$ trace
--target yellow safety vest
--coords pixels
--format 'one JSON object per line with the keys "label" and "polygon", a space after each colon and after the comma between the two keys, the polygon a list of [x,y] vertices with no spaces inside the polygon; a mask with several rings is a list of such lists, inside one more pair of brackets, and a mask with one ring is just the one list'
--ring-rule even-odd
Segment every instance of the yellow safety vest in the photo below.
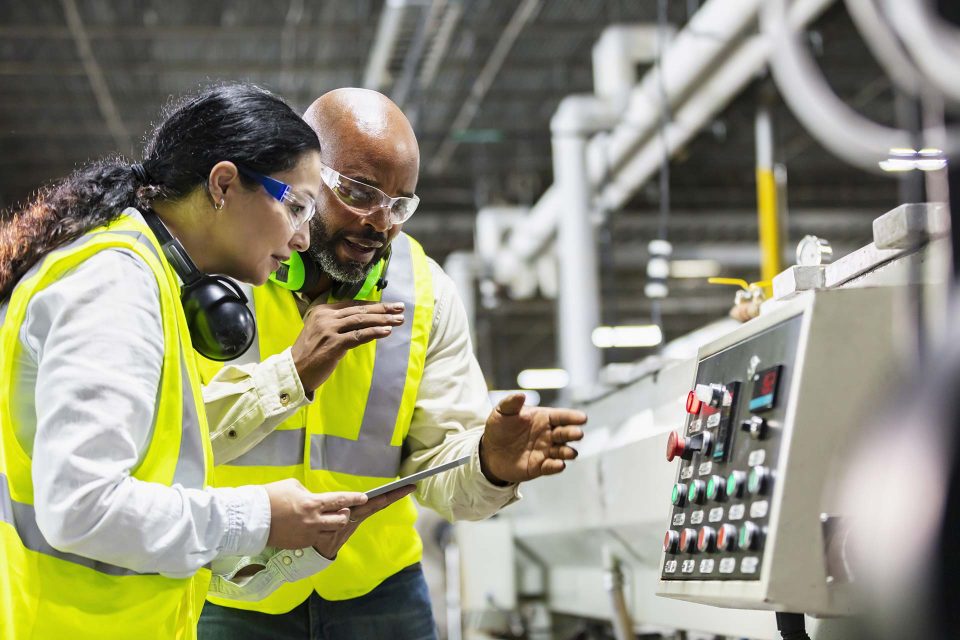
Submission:
{"label": "yellow safety vest", "polygon": [[210,570],[203,569],[191,578],[177,579],[154,574],[143,574],[54,549],[43,537],[36,520],[30,458],[17,438],[10,402],[21,345],[19,335],[29,301],[37,293],[98,252],[112,247],[134,251],[153,271],[159,285],[165,349],[155,419],[150,444],[139,466],[132,470],[133,477],[148,482],[202,489],[212,469],[212,455],[194,354],[180,301],[178,282],[148,227],[127,214],[108,225],[91,231],[69,245],[53,251],[21,279],[11,294],[9,305],[0,309],[0,369],[3,373],[0,396],[0,536],[3,568],[0,572],[0,637],[21,640],[28,639],[195,638],[197,621],[210,580]]}
{"label": "yellow safety vest", "polygon": [[[429,265],[421,245],[404,233],[393,240],[385,299],[405,302],[405,323],[394,330],[390,337],[349,350],[330,377],[316,390],[314,401],[297,412],[251,450],[229,463],[216,466],[216,484],[226,486],[267,483],[291,477],[300,480],[311,492],[366,491],[398,477],[402,444],[408,432],[424,367],[434,308],[433,284]],[[365,521],[342,548],[332,565],[311,578],[286,584],[263,600],[250,603],[209,596],[214,604],[275,614],[288,612],[307,599],[314,590],[327,600],[344,600],[367,594],[385,579],[422,558],[422,543],[414,527],[417,513],[411,498],[405,498]],[[291,347],[304,325],[293,294],[272,283],[254,289],[253,303],[258,325],[257,362]],[[208,382],[222,365],[201,358],[201,376]],[[378,300],[382,297],[377,290],[367,299]]]}

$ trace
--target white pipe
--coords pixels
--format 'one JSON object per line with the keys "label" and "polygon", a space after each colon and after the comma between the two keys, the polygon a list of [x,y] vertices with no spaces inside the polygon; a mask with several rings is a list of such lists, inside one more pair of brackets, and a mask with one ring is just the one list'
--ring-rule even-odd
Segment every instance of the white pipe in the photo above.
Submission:
{"label": "white pipe", "polygon": [[865,118],[846,105],[832,90],[800,41],[796,28],[788,18],[787,0],[767,0],[761,16],[761,24],[772,49],[771,70],[781,94],[793,113],[813,136],[830,151],[851,164],[873,172],[880,172],[878,162],[889,157],[890,148],[912,147],[910,137],[906,132],[878,124]]}
{"label": "white pipe", "polygon": [[[718,113],[737,96],[764,67],[770,55],[772,41],[758,35],[749,39],[725,57],[725,64],[719,68],[702,83],[697,91],[674,115],[673,121],[666,127],[664,135],[669,153],[673,154],[690,140]],[[628,161],[601,192],[601,201],[607,209],[620,209],[638,189],[660,169],[663,151],[658,137],[652,140]],[[834,0],[804,0],[793,4],[790,15],[790,22],[796,29],[804,26],[821,14]]]}
{"label": "white pipe", "polygon": [[[761,0],[708,0],[673,40],[661,59],[664,89],[672,109],[685,100],[695,103],[676,112],[673,123],[667,127],[668,147],[672,152],[684,144],[727,104],[762,70],[770,55],[769,43],[754,37],[732,51],[726,51],[738,37],[751,26],[762,4]],[[591,184],[598,185],[613,176],[616,180],[602,192],[601,201],[607,208],[618,208],[659,169],[662,157],[659,140],[649,138],[657,129],[660,104],[659,68],[655,66],[632,92],[625,119],[608,134],[591,139],[587,154],[591,161],[588,165]],[[496,282],[507,283],[510,276],[542,252],[554,233],[564,203],[551,185],[532,208],[526,220],[514,228],[499,258],[495,276]],[[798,0],[791,9],[789,22],[797,28],[807,26],[835,0]],[[697,86],[697,81],[708,72],[705,82]],[[647,146],[635,151],[646,140]]]}
{"label": "white pipe", "polygon": [[647,139],[656,132],[660,119],[662,93],[671,107],[679,105],[699,79],[716,67],[724,51],[752,26],[762,0],[710,0],[699,9],[662,54],[660,63],[648,72],[633,90],[623,121],[614,129],[608,139],[595,139],[591,145],[602,145],[606,163],[591,168],[591,181],[596,185],[607,171],[614,171]]}
{"label": "white pipe", "polygon": [[468,251],[456,251],[449,254],[444,262],[443,270],[450,278],[462,302],[467,318],[471,344],[475,351],[477,346],[476,335],[476,272],[475,257],[473,253]]}
{"label": "white pipe", "polygon": [[514,225],[507,239],[506,244],[499,252],[495,261],[493,275],[495,281],[502,284],[508,284],[514,275],[526,265],[534,260],[553,239],[560,213],[563,208],[560,190],[552,184],[529,211],[524,220]]}
{"label": "white pipe", "polygon": [[475,222],[474,241],[474,251],[479,261],[482,276],[486,277],[494,271],[498,256],[498,252],[504,243],[504,236],[510,227],[523,219],[528,210],[524,207],[506,206],[487,206],[478,211]]}
{"label": "white pipe", "polygon": [[912,96],[918,96],[921,89],[920,78],[916,67],[910,59],[884,15],[880,11],[876,0],[845,0],[846,9],[872,54],[898,87]]}
{"label": "white pipe", "polygon": [[[622,112],[636,80],[636,65],[651,60],[663,43],[659,41],[660,31],[655,26],[642,25],[613,25],[604,29],[593,48],[592,55],[595,94],[605,102],[601,123],[596,123],[597,129],[611,124],[605,120],[611,115]],[[496,260],[494,278],[498,283],[507,284],[518,279],[516,274],[530,272],[526,266],[533,262],[553,240],[560,214],[564,207],[558,191],[554,186],[550,186],[531,209],[525,220],[517,223]],[[512,295],[533,294],[528,287],[512,287]],[[588,164],[602,165],[606,161],[598,157],[595,161],[588,158]],[[673,37],[673,27],[666,30],[667,37]],[[558,106],[557,116],[563,117]],[[568,113],[573,114],[568,102]]]}
{"label": "white pipe", "polygon": [[[602,99],[610,101],[618,112],[626,108],[631,90],[637,81],[637,64],[653,61],[656,57],[658,51],[666,44],[659,41],[660,31],[656,25],[636,24],[612,25],[605,28],[592,49],[592,61],[594,94]],[[668,40],[674,33],[671,27],[665,35]]]}
{"label": "white pipe", "polygon": [[587,176],[587,139],[592,133],[610,126],[616,117],[610,104],[592,96],[570,96],[562,100],[551,122],[553,163],[555,182],[566,211],[559,223],[557,235],[559,262],[558,320],[560,364],[570,375],[570,392],[574,393],[589,388],[595,381],[602,362],[600,351],[591,343],[591,333],[600,323],[600,294],[596,240],[591,216],[593,209],[593,191]]}
{"label": "white pipe", "polygon": [[898,32],[904,44],[928,79],[951,101],[960,102],[960,38],[960,30],[935,16],[931,0],[885,0],[885,7],[890,17],[891,24]]}
{"label": "white pipe", "polygon": [[[737,37],[752,25],[762,0],[709,0],[697,12],[686,27],[676,36],[661,57],[664,90],[672,107],[685,98],[696,81],[714,66],[722,53]],[[596,187],[645,140],[655,132],[658,124],[661,95],[660,67],[654,67],[631,92],[622,120],[609,135],[593,137],[587,151],[590,182]],[[497,282],[504,284],[525,264],[533,261],[552,240],[563,204],[556,188],[551,185],[532,208],[527,219],[514,227],[506,247],[501,251],[494,277]],[[621,34],[607,36],[604,31],[594,50],[594,75],[599,93],[616,94],[615,82],[624,80],[626,73],[622,69],[608,74],[597,68],[615,65],[609,55],[614,49],[612,42],[619,38]],[[601,45],[608,37],[612,41]]]}

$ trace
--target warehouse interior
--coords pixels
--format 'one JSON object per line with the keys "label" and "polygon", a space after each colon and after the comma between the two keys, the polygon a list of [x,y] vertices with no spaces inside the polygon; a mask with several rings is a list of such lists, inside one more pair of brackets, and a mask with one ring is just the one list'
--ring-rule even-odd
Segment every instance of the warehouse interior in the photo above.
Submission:
{"label": "warehouse interior", "polygon": [[[249,81],[278,93],[301,114],[318,95],[342,86],[382,91],[407,114],[420,145],[419,210],[403,227],[448,273],[465,305],[475,353],[493,400],[522,387],[530,404],[575,406],[590,416],[578,458],[560,475],[523,484],[523,499],[483,522],[450,523],[424,509],[419,516],[424,558],[439,638],[798,639],[797,623],[813,638],[950,638],[958,584],[943,553],[956,541],[957,469],[953,290],[960,139],[960,15],[948,0],[215,0],[211,1],[8,0],[0,8],[0,208],[11,212],[31,194],[90,160],[116,154],[137,162],[147,132],[170,99],[214,82]],[[760,393],[769,373],[773,391]]]}

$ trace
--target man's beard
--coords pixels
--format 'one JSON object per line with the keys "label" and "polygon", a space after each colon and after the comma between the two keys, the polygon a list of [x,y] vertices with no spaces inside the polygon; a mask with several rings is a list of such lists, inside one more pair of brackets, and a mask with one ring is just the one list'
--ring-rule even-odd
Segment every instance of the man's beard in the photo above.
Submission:
{"label": "man's beard", "polygon": [[374,266],[380,262],[389,245],[388,239],[385,234],[378,233],[369,227],[361,234],[356,234],[372,241],[380,242],[384,245],[376,251],[372,259],[367,263],[351,261],[342,262],[336,255],[336,247],[347,236],[343,231],[330,235],[320,215],[316,215],[311,222],[311,244],[307,252],[320,266],[321,270],[335,281],[346,283],[359,283],[364,281]]}

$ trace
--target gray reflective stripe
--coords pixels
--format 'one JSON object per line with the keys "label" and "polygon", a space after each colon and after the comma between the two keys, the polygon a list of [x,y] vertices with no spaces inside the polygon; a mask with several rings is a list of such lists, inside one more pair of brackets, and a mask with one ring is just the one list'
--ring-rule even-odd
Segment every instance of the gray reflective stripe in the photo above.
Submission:
{"label": "gray reflective stripe", "polygon": [[367,477],[395,477],[399,469],[400,459],[400,447],[390,445],[399,412],[407,377],[416,304],[415,274],[409,238],[404,234],[394,241],[388,276],[389,284],[384,297],[392,301],[405,302],[404,323],[393,330],[391,337],[377,341],[373,375],[357,441],[330,435],[316,434],[311,436],[311,468]]}
{"label": "gray reflective stripe", "polygon": [[3,304],[0,304],[0,327],[4,323],[7,313],[9,306],[8,302],[4,302]]}
{"label": "gray reflective stripe", "polygon": [[276,430],[272,432],[254,447],[243,455],[229,462],[230,466],[291,466],[303,463],[306,429],[294,429],[292,430]]}
{"label": "gray reflective stripe", "polygon": [[359,440],[352,440],[332,435],[318,434],[311,435],[311,469],[316,470],[324,470],[359,476],[385,478],[396,478],[400,463],[400,446],[389,446],[389,440],[379,442],[364,438],[362,431]]}
{"label": "gray reflective stripe", "polygon": [[5,522],[12,525],[16,531],[24,547],[32,551],[85,567],[107,575],[116,576],[159,575],[155,573],[144,574],[121,567],[97,561],[73,554],[62,552],[53,548],[45,539],[37,524],[35,511],[32,505],[16,502],[11,499],[7,476],[0,473],[0,522]]}
{"label": "gray reflective stripe", "polygon": [[5,522],[10,524],[14,524],[12,503],[7,477],[5,474],[0,473],[0,522]]}
{"label": "gray reflective stripe", "polygon": [[181,345],[182,418],[182,430],[177,464],[172,483],[182,485],[183,487],[200,489],[204,488],[206,475],[204,454],[200,423],[195,404],[183,351],[191,345]]}
{"label": "gray reflective stripe", "polygon": [[[189,371],[185,360],[184,351],[192,348],[192,344],[181,341],[180,373],[182,390],[181,434],[180,447],[173,482],[187,488],[203,488],[205,484],[205,463],[200,423],[190,383]],[[137,242],[150,250],[152,254],[162,262],[166,261],[153,244],[142,232],[130,230],[110,230],[109,233],[125,235],[134,238]]]}

